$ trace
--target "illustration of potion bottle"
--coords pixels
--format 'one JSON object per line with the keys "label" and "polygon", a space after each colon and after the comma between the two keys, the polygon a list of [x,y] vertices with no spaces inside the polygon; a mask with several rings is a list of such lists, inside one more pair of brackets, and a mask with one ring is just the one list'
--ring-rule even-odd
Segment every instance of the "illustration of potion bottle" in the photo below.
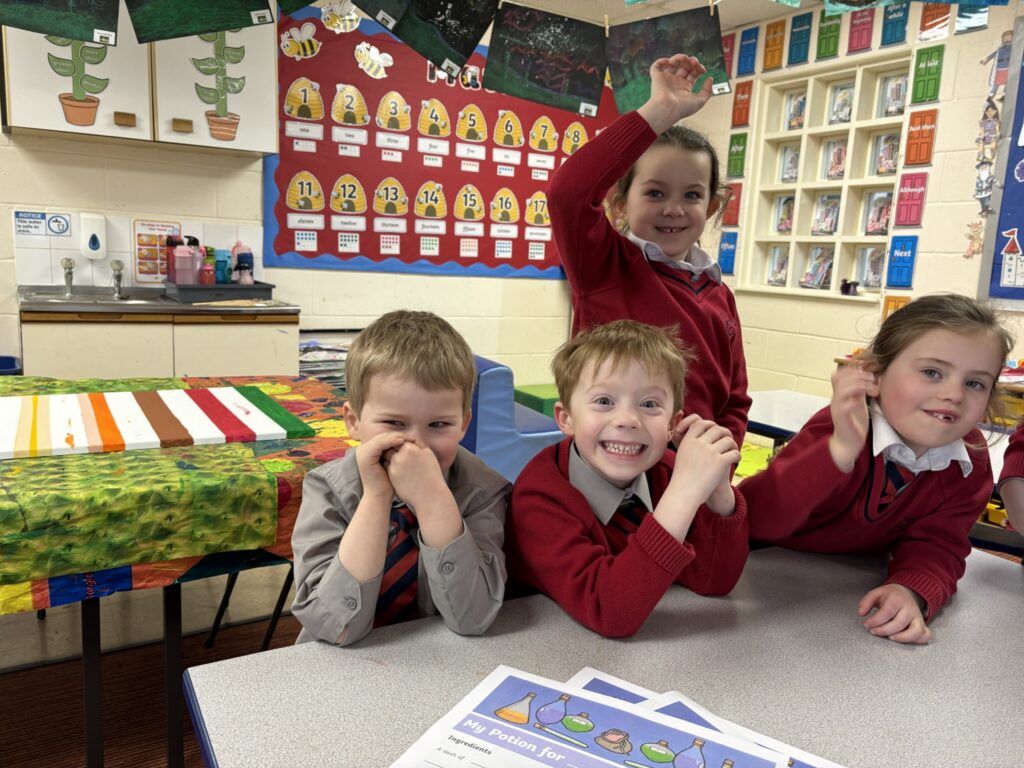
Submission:
{"label": "illustration of potion bottle", "polygon": [[654,743],[648,743],[641,745],[640,750],[643,755],[649,760],[654,763],[671,763],[677,754],[669,748],[667,740],[660,740]]}
{"label": "illustration of potion bottle", "polygon": [[558,723],[567,715],[566,703],[571,696],[563,694],[556,700],[542,706],[538,709],[535,715],[536,720],[541,723],[547,725]]}
{"label": "illustration of potion bottle", "polygon": [[516,702],[502,707],[495,711],[496,716],[506,721],[517,724],[524,725],[528,723],[530,719],[530,707],[532,700],[536,697],[536,693],[530,692]]}
{"label": "illustration of potion bottle", "polygon": [[573,715],[566,715],[562,720],[562,726],[571,732],[580,733],[589,732],[595,727],[593,722],[589,718],[588,713],[583,712]]}
{"label": "illustration of potion bottle", "polygon": [[703,739],[695,738],[693,743],[690,747],[676,755],[672,764],[674,768],[705,768],[705,758],[702,748],[705,742]]}
{"label": "illustration of potion bottle", "polygon": [[[730,759],[725,759],[722,764],[722,768],[733,768],[734,764],[734,761]],[[792,765],[792,761],[790,761],[790,765]]]}

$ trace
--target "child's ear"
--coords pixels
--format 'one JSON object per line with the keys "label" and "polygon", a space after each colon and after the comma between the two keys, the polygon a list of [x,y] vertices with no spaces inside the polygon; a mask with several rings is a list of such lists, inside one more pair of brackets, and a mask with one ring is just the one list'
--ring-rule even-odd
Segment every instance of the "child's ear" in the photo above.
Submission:
{"label": "child's ear", "polygon": [[574,437],[574,430],[571,416],[567,408],[559,401],[554,404],[553,413],[557,426],[567,437]]}
{"label": "child's ear", "polygon": [[348,433],[353,439],[360,440],[359,433],[359,417],[347,400],[342,407],[342,413]]}
{"label": "child's ear", "polygon": [[471,409],[467,409],[463,417],[463,421],[461,427],[461,434],[460,439],[465,436],[472,419],[472,413]]}

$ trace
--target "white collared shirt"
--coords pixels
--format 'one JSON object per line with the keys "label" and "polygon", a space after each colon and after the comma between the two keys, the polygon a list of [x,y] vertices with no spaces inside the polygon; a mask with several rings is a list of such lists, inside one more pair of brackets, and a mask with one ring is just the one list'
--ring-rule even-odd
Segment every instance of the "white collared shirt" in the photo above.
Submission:
{"label": "white collared shirt", "polygon": [[661,247],[655,243],[638,237],[631,232],[627,232],[626,237],[640,248],[647,261],[663,263],[679,270],[689,271],[696,278],[705,273],[716,283],[721,284],[722,280],[721,268],[706,251],[696,245],[691,246],[686,259],[673,259],[667,256]]}
{"label": "white collared shirt", "polygon": [[942,471],[954,461],[958,462],[964,477],[968,476],[974,468],[963,439],[959,439],[947,445],[928,449],[919,458],[887,421],[877,403],[872,401],[870,408],[873,456],[884,454],[884,458],[906,468],[915,474],[925,471]]}
{"label": "white collared shirt", "polygon": [[569,476],[570,484],[582,493],[597,518],[603,525],[607,525],[623,501],[630,496],[635,496],[644,504],[648,511],[653,511],[653,507],[646,475],[642,473],[626,488],[619,488],[595,472],[583,458],[573,441],[569,457]]}

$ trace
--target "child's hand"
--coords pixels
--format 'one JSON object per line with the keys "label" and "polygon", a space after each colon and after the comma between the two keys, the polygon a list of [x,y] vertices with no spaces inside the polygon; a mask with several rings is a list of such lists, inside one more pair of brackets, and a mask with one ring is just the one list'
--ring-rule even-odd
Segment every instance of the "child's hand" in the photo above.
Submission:
{"label": "child's hand", "polygon": [[[740,453],[730,431],[696,414],[691,414],[683,419],[679,425],[683,434],[679,444],[671,484],[681,484],[680,490],[698,506],[711,501],[711,496],[720,508],[714,510],[720,514],[728,503],[724,496],[732,496],[731,487],[724,489],[722,483],[728,483],[730,467],[740,461]],[[731,514],[731,507],[726,514]]]}
{"label": "child's hand", "polygon": [[415,509],[439,493],[447,489],[437,458],[430,449],[414,442],[405,442],[391,455],[387,468],[388,477],[396,495]]}
{"label": "child's hand", "polygon": [[356,451],[357,466],[363,487],[363,495],[387,499],[389,504],[394,492],[388,473],[387,465],[397,449],[404,444],[404,437],[398,432],[386,432],[360,444]]}
{"label": "child's hand", "polygon": [[858,616],[867,616],[862,625],[874,635],[903,643],[927,644],[932,633],[925,622],[916,594],[908,588],[897,584],[887,584],[870,591],[862,598],[858,606]]}
{"label": "child's hand", "polygon": [[712,78],[708,77],[698,92],[694,93],[692,89],[697,79],[707,71],[696,58],[677,53],[673,57],[656,59],[650,68],[651,86],[650,98],[637,112],[648,121],[655,133],[661,133],[680,120],[697,112],[705,105],[711,96]]}
{"label": "child's hand", "polygon": [[1008,478],[999,485],[999,493],[1012,526],[1019,532],[1024,532],[1024,478]]}
{"label": "child's hand", "polygon": [[707,499],[706,504],[711,511],[723,517],[730,517],[735,510],[735,495],[730,476],[730,471],[727,470],[718,485]]}
{"label": "child's hand", "polygon": [[867,401],[868,396],[877,396],[879,390],[875,375],[864,370],[858,366],[843,366],[832,374],[833,394],[830,407],[834,430],[829,442],[830,454],[837,467],[844,472],[852,471],[854,464],[864,445],[868,434],[869,416]]}

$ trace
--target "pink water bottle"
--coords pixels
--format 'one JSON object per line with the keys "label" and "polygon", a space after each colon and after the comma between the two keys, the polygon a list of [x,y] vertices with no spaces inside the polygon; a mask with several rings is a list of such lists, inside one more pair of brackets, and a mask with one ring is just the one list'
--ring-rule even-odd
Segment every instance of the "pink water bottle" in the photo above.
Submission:
{"label": "pink water bottle", "polygon": [[195,271],[192,250],[189,246],[183,244],[174,247],[174,260],[175,282],[179,285],[195,285],[197,277]]}
{"label": "pink water bottle", "polygon": [[239,282],[239,273],[237,269],[238,262],[237,257],[238,253],[250,250],[239,240],[236,240],[236,242],[230,250],[231,260],[230,266],[231,282],[235,283]]}

